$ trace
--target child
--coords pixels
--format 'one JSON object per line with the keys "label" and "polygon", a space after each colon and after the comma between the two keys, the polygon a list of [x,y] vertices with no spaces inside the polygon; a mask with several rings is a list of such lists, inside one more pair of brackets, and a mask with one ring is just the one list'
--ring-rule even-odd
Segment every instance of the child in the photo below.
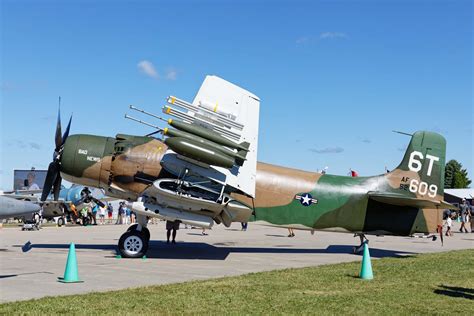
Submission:
{"label": "child", "polygon": [[452,217],[451,215],[447,217],[446,222],[447,230],[445,234],[447,236],[453,236],[452,229],[451,231],[452,227]]}

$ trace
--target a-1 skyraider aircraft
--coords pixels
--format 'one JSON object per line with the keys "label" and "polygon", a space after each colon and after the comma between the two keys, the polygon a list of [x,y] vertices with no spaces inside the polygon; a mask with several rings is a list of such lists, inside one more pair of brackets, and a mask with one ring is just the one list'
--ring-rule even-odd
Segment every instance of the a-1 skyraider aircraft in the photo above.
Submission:
{"label": "a-1 skyraider aircraft", "polygon": [[[257,162],[259,110],[260,100],[253,94],[216,76],[207,76],[192,103],[171,96],[162,111],[173,118],[166,120],[170,127],[164,129],[132,117],[126,117],[158,129],[145,137],[119,134],[115,138],[81,134],[69,136],[70,121],[62,137],[59,116],[56,131],[56,146],[54,159],[49,168],[43,194],[43,199],[52,191],[56,197],[63,177],[71,182],[104,189],[107,195],[131,201],[137,216],[137,224],[128,228],[119,241],[119,250],[124,257],[141,257],[147,252],[150,235],[147,225],[147,217],[155,217],[209,228],[215,223],[230,226],[232,222],[262,220],[274,225],[341,232],[353,232],[360,235],[362,242],[364,234],[387,234],[405,236],[417,233],[434,233],[441,222],[443,209],[453,207],[443,201],[443,191],[446,142],[440,134],[422,131],[414,133],[401,164],[389,173],[371,177],[346,177],[304,171]],[[131,106],[135,110],[162,119],[157,116]],[[158,139],[150,135],[161,133],[164,138]]]}

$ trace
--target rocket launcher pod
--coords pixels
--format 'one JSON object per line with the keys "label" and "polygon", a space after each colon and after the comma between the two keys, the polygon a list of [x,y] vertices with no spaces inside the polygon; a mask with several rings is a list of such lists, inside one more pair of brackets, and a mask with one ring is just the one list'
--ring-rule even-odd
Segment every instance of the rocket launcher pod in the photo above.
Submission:
{"label": "rocket launcher pod", "polygon": [[165,140],[165,144],[174,151],[179,154],[186,157],[211,165],[222,167],[230,169],[235,163],[234,159],[226,155],[220,151],[214,149],[196,141],[182,137],[170,137]]}
{"label": "rocket launcher pod", "polygon": [[216,150],[221,152],[228,156],[234,158],[238,166],[242,166],[245,160],[246,160],[246,156],[247,152],[243,150],[239,150],[238,152],[235,152],[226,148],[223,146],[216,143],[195,135],[182,131],[176,129],[164,128],[163,131],[163,135],[170,137],[180,137],[192,140],[197,142],[201,144],[207,148]]}
{"label": "rocket launcher pod", "polygon": [[193,134],[206,139],[225,146],[232,148],[248,151],[249,143],[245,142],[238,144],[222,136],[217,134],[217,133],[197,125],[185,123],[181,121],[175,121],[169,118],[168,123],[169,125],[179,130]]}

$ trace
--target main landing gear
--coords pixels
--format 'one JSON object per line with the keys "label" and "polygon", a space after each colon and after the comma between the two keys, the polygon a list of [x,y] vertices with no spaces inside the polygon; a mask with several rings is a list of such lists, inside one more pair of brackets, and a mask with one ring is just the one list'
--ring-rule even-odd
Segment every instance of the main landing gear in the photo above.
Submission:
{"label": "main landing gear", "polygon": [[140,258],[144,256],[148,250],[148,246],[150,238],[150,232],[146,226],[147,220],[146,216],[141,215],[137,215],[137,224],[131,225],[127,230],[120,238],[118,244],[119,250],[122,257],[127,258]]}
{"label": "main landing gear", "polygon": [[360,245],[356,247],[355,245],[353,248],[353,253],[356,254],[361,253],[363,250],[364,244],[368,244],[369,242],[370,241],[366,238],[365,234],[361,233],[356,233],[355,232],[354,237],[357,237],[357,235],[360,239]]}

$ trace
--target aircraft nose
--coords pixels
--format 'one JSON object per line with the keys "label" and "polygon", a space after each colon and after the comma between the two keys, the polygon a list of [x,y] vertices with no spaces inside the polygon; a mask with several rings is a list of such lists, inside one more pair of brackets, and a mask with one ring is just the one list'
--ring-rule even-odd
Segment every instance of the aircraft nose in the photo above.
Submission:
{"label": "aircraft nose", "polygon": [[71,182],[92,186],[99,186],[100,175],[100,171],[102,167],[102,157],[112,154],[114,146],[114,140],[106,137],[82,134],[76,134],[68,137],[65,143],[61,156],[61,174],[63,178]]}

